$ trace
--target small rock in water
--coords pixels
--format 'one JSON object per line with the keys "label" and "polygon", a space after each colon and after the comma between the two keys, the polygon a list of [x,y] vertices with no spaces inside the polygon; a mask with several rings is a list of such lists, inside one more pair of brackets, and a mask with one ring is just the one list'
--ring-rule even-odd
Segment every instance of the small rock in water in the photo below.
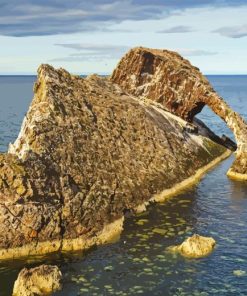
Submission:
{"label": "small rock in water", "polygon": [[52,293],[61,289],[62,287],[61,281],[62,279],[62,274],[57,266],[46,265],[42,265],[37,267],[29,269],[25,268],[21,270],[16,281],[15,282],[13,292],[13,296],[27,296],[44,295],[48,295]]}
{"label": "small rock in water", "polygon": [[246,275],[246,271],[242,270],[234,270],[233,273],[235,276],[242,276]]}
{"label": "small rock in water", "polygon": [[167,230],[166,230],[159,228],[155,228],[151,231],[153,231],[153,233],[157,233],[158,234],[163,235],[167,233]]}
{"label": "small rock in water", "polygon": [[194,235],[186,239],[181,245],[168,248],[171,249],[169,250],[180,252],[183,256],[191,258],[199,258],[204,257],[210,254],[213,250],[215,246],[216,242],[212,237],[207,237],[201,236],[197,234],[194,234]]}

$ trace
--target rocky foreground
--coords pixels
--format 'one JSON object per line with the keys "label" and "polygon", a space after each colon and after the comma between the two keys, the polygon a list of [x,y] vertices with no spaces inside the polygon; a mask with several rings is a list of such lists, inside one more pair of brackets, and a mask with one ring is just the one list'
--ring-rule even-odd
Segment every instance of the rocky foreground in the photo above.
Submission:
{"label": "rocky foreground", "polygon": [[[195,126],[166,110],[162,101],[131,91],[116,78],[116,71],[111,80],[93,75],[85,79],[70,74],[61,68],[57,70],[48,65],[42,65],[38,70],[38,78],[34,88],[34,98],[25,118],[19,135],[14,144],[10,145],[8,153],[0,154],[0,259],[39,254],[57,251],[65,251],[82,249],[111,240],[121,232],[125,213],[129,211],[133,212],[145,209],[145,205],[151,201],[160,201],[195,181],[208,169],[232,153],[227,148],[219,144],[220,140],[201,123],[197,121]],[[144,69],[136,79],[148,78],[149,64],[147,59]],[[187,76],[188,83],[195,73],[191,70],[192,76]],[[183,88],[183,92],[191,93],[191,89]]]}
{"label": "rocky foreground", "polygon": [[47,296],[53,293],[62,289],[62,274],[57,266],[47,265],[41,265],[34,268],[29,269],[25,268],[21,270],[16,281],[15,282],[12,296],[36,296],[45,295]]}

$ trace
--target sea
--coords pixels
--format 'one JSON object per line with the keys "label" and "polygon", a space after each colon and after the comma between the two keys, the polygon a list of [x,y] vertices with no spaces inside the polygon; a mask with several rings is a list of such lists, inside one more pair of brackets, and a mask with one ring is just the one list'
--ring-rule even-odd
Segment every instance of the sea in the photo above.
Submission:
{"label": "sea", "polygon": [[[188,296],[225,295],[229,296],[242,295],[247,295],[247,182],[233,181],[226,176],[227,171],[234,159],[233,155],[207,173],[200,182],[162,204],[150,205],[145,213],[126,218],[124,225],[124,230],[117,242],[93,248],[87,252],[63,253],[5,261],[0,261],[0,296],[7,296],[11,295],[14,282],[19,272],[24,266],[31,267],[44,263],[57,264],[62,270],[64,280],[63,290],[53,295],[61,296],[92,295],[137,295]],[[7,151],[9,143],[14,141],[18,134],[24,116],[32,99],[33,93],[32,89],[36,76],[0,76],[0,152]],[[218,76],[207,76],[215,89],[228,103],[234,110],[238,112],[247,120],[247,76]],[[187,259],[167,251],[167,247],[181,243],[186,238],[195,233],[206,236],[211,236],[218,242],[214,251],[210,256],[201,259]],[[234,139],[231,132],[223,121],[214,114],[209,108],[205,107],[198,117],[202,120],[218,135],[224,134]]]}

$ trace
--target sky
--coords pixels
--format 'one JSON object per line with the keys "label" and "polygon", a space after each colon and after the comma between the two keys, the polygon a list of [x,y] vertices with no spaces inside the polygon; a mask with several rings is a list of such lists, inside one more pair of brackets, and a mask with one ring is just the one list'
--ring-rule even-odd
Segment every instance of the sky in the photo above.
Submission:
{"label": "sky", "polygon": [[48,63],[57,68],[62,67],[73,73],[80,74],[87,74],[91,73],[106,74],[111,73],[121,57],[132,47],[140,46],[165,49],[176,51],[189,60],[205,74],[247,74],[247,0],[89,0],[0,0],[0,75],[35,74],[39,64]]}

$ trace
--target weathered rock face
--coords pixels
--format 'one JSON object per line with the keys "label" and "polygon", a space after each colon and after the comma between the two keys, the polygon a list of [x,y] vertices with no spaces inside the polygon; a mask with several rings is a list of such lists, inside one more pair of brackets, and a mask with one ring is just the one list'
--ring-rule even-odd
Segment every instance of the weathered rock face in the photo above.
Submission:
{"label": "weathered rock face", "polygon": [[213,250],[216,244],[216,241],[211,237],[206,237],[195,234],[194,235],[186,239],[181,245],[169,248],[172,251],[178,252],[182,255],[189,258],[201,258],[206,256],[210,254]]}
{"label": "weathered rock face", "polygon": [[133,210],[166,189],[167,194],[176,185],[178,189],[181,181],[184,187],[188,178],[190,182],[212,164],[220,160],[216,157],[226,157],[229,153],[226,148],[215,143],[206,136],[201,135],[206,129],[199,125],[199,134],[190,133],[186,128],[186,122],[166,111],[160,105],[149,100],[142,100],[126,94],[120,87],[103,78],[92,76],[85,79],[71,75],[63,69],[56,70],[49,65],[42,65],[38,71],[38,79],[34,88],[35,95],[24,121],[19,136],[7,153],[0,156],[0,258],[5,258],[63,250],[81,249],[107,241],[121,230],[124,212],[128,209]]}
{"label": "weathered rock face", "polygon": [[118,66],[114,71],[111,77],[111,81],[120,85],[123,89],[136,96],[150,99],[160,103],[169,111],[181,117],[187,121],[192,122],[195,115],[200,112],[206,104],[219,116],[224,120],[233,132],[236,139],[238,148],[236,160],[227,175],[238,177],[247,180],[247,125],[238,113],[234,112],[218,94],[214,90],[206,78],[200,72],[198,68],[192,66],[189,61],[183,58],[177,53],[165,50],[159,50],[144,48],[136,48],[131,50],[123,57]]}
{"label": "weathered rock face", "polygon": [[51,293],[61,290],[62,286],[61,282],[62,278],[62,274],[57,266],[46,265],[42,265],[37,267],[29,269],[25,268],[21,270],[16,281],[15,282],[13,292],[13,296],[28,296],[47,295],[51,295]]}

